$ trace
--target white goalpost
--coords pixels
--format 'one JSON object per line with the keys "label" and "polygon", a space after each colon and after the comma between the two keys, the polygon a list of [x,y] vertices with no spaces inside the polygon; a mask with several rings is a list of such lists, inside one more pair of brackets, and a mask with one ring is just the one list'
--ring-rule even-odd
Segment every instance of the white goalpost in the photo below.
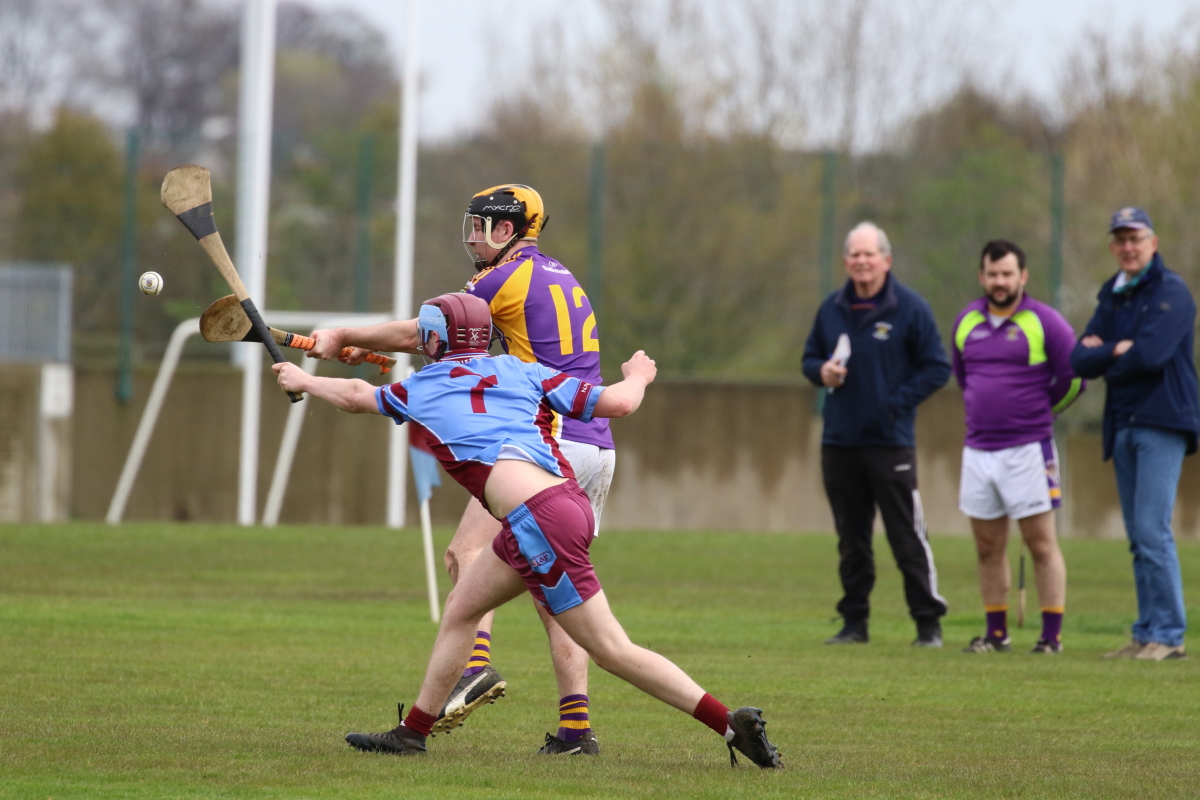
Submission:
{"label": "white goalpost", "polygon": [[[199,318],[191,318],[180,323],[171,336],[118,481],[105,519],[108,524],[118,524],[122,521],[127,503],[138,475],[186,342],[192,335],[200,335]],[[268,324],[296,329],[304,329],[377,324],[389,320],[386,314],[359,314],[328,312],[286,312],[262,311],[262,316]],[[304,402],[292,405],[276,464],[275,473],[268,495],[268,510],[264,513],[263,524],[271,526],[278,522],[278,508],[271,514],[271,498],[278,496],[280,505],[290,475],[291,461],[300,432],[300,423],[292,421],[297,417],[302,418],[305,407]],[[303,359],[305,371],[313,372],[319,363],[316,359]],[[280,469],[285,462],[286,469]]]}
{"label": "white goalpost", "polygon": [[[247,0],[242,37],[244,78],[241,87],[239,125],[238,210],[238,263],[251,297],[264,298],[270,170],[270,150],[275,41],[275,0]],[[415,220],[418,95],[419,89],[420,0],[408,0],[399,155],[396,239],[392,319],[406,319],[411,316]],[[262,348],[256,345],[239,346],[244,371],[238,501],[238,522],[243,525],[255,524],[260,422]],[[392,528],[402,528],[406,516],[407,446],[405,432],[397,428],[390,432],[389,445],[386,523]],[[411,364],[408,354],[397,354],[397,368],[392,372],[394,381],[406,377]]]}
{"label": "white goalpost", "polygon": [[[265,308],[266,265],[270,187],[270,173],[276,31],[276,0],[246,0],[241,31],[241,80],[239,89],[236,242],[235,262],[251,297]],[[261,379],[263,348],[257,344],[234,345],[234,357],[243,369],[242,405],[239,462],[237,521],[244,526],[255,524],[260,425]]]}
{"label": "white goalpost", "polygon": [[[413,303],[413,267],[415,226],[418,116],[420,21],[420,0],[408,0],[407,7],[405,56],[401,102],[401,122],[398,165],[398,195],[393,302],[394,319],[411,319]],[[390,433],[387,499],[387,524],[396,529],[402,526],[406,515],[407,431],[396,425]],[[398,354],[394,380],[407,378],[411,368],[411,357],[407,354]]]}
{"label": "white goalpost", "polygon": [[[249,293],[265,306],[266,268],[276,32],[276,0],[245,0],[241,36],[241,80],[239,96],[236,243],[236,263]],[[420,0],[408,0],[399,141],[396,238],[392,314],[341,314],[333,312],[261,312],[266,322],[294,329],[375,324],[391,319],[411,319],[416,196],[420,23]],[[255,525],[260,444],[263,349],[259,344],[235,343],[234,360],[243,370],[238,482],[237,522],[244,526]],[[197,318],[180,323],[172,335],[105,518],[110,525],[120,523],[186,340],[199,331]],[[389,527],[402,528],[406,515],[408,456],[407,429],[393,425],[389,435],[386,521]],[[274,526],[278,520],[304,414],[304,402],[291,407],[261,523]],[[439,607],[427,507],[421,515],[431,616],[437,622]],[[391,377],[396,382],[411,372],[411,356],[399,352]],[[315,371],[317,361],[305,360],[305,370]]]}

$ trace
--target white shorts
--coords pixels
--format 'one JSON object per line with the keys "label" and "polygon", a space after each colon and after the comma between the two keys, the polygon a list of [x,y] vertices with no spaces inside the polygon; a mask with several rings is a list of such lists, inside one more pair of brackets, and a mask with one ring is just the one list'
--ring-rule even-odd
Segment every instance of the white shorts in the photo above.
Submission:
{"label": "white shorts", "polygon": [[557,439],[558,446],[574,470],[577,482],[587,495],[594,514],[596,535],[600,530],[600,522],[602,513],[611,485],[615,464],[615,450],[561,439]]}
{"label": "white shorts", "polygon": [[1053,438],[995,451],[987,451],[964,447],[962,461],[959,508],[965,514],[974,519],[991,520],[1006,516],[1016,519],[1022,519],[1059,507],[1061,500],[1056,449]]}

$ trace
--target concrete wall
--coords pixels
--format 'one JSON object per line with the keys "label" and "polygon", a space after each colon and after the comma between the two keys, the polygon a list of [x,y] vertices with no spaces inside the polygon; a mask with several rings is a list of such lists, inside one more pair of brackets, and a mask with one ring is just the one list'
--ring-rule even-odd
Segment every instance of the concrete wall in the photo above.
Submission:
{"label": "concrete wall", "polygon": [[4,365],[0,372],[0,521],[9,522],[34,518],[37,493],[38,406],[40,371],[36,365]]}
{"label": "concrete wall", "polygon": [[[701,528],[767,530],[833,530],[820,472],[821,418],[814,414],[818,393],[808,385],[735,385],[711,383],[662,383],[654,386],[638,414],[614,424],[618,446],[618,466],[604,524],[616,528]],[[957,507],[964,419],[961,395],[955,387],[942,390],[919,408],[917,424],[918,478],[926,518],[931,531],[968,535],[970,526]],[[1075,431],[1059,437],[1066,500],[1059,522],[1063,534],[1094,537],[1124,537],[1111,464],[1102,464],[1099,432]],[[1200,459],[1186,459],[1176,512],[1177,529],[1180,536],[1200,537]]]}
{"label": "concrete wall", "polygon": [[62,521],[70,516],[73,437],[72,425],[73,371],[69,364],[61,363],[40,364],[5,364],[0,370],[0,522],[31,521]]}
{"label": "concrete wall", "polygon": [[[663,381],[652,387],[640,412],[613,425],[618,447],[618,468],[603,523],[606,527],[750,530],[830,530],[831,524],[819,469],[821,422],[814,414],[816,391],[800,384],[746,385]],[[240,375],[225,366],[183,369],[176,377],[125,518],[230,521],[235,519]],[[372,415],[350,416],[308,399],[310,405],[281,521],[382,524],[385,508],[386,421]],[[112,372],[81,369],[77,372],[74,432],[74,516],[95,520],[104,516],[153,378],[152,370],[137,374],[135,399],[126,406],[114,401]],[[955,506],[964,419],[958,391],[946,388],[921,407],[918,419],[918,471],[929,529],[942,533],[968,533],[967,523]],[[1100,463],[1099,434],[1075,431],[1060,440],[1067,503],[1061,523],[1069,536],[1123,537],[1111,465]],[[261,510],[289,403],[270,382],[264,382],[262,454],[259,485]],[[1180,536],[1200,538],[1200,459],[1186,459],[1175,523]],[[447,479],[431,505],[436,524],[454,525],[466,500],[466,493]]]}
{"label": "concrete wall", "polygon": [[[176,374],[126,508],[125,520],[236,521],[241,374],[224,365],[198,368],[185,366]],[[386,422],[378,417],[344,414],[325,404],[306,398],[308,411],[281,517],[281,522],[383,523],[385,508]],[[127,405],[116,402],[113,371],[80,369],[77,374],[74,516],[87,519],[104,518],[153,381],[154,371],[146,370],[136,374],[134,398]],[[264,375],[258,509],[260,517],[290,403],[273,382]]]}

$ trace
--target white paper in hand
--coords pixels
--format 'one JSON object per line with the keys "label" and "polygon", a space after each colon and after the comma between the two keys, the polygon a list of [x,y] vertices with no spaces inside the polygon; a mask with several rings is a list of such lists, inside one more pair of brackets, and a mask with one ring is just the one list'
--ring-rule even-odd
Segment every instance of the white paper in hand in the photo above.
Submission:
{"label": "white paper in hand", "polygon": [[[833,354],[832,353],[831,359],[841,366],[845,366],[849,359],[851,354],[851,347],[849,337],[845,332],[839,335]],[[829,387],[827,392],[831,393],[834,391],[834,387]]]}

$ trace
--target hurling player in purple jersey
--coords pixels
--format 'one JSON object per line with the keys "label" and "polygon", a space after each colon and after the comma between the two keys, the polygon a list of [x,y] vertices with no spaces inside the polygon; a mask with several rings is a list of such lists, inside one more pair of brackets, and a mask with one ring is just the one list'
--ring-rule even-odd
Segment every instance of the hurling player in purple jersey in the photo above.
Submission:
{"label": "hurling player in purple jersey", "polygon": [[[537,362],[593,384],[601,383],[598,333],[595,315],[582,287],[562,264],[540,252],[536,242],[548,219],[541,196],[529,186],[509,184],[489,188],[472,197],[463,219],[463,242],[477,272],[463,290],[487,302],[504,351],[526,362]],[[556,735],[547,736],[541,753],[599,754],[599,747],[589,723],[586,653],[564,633],[551,615],[538,609],[547,632],[559,693],[559,725]],[[607,418],[583,422],[555,412],[551,421],[551,432],[572,467],[591,504],[598,528],[614,471],[615,452]],[[504,694],[506,683],[490,662],[492,614],[482,620],[474,650],[434,732],[449,730],[461,723],[467,714]],[[317,342],[309,357],[337,358],[345,346],[360,348],[341,361],[358,364],[369,350],[417,352],[416,319],[373,326],[316,331],[312,336]],[[468,505],[444,559],[453,583],[498,533],[499,525],[474,498]]]}
{"label": "hurling player in purple jersey", "polygon": [[314,377],[289,362],[274,366],[282,389],[306,392],[351,413],[378,413],[419,427],[447,472],[464,486],[500,525],[491,545],[465,567],[449,597],[421,690],[408,715],[393,730],[376,734],[350,733],[345,740],[358,750],[409,755],[426,753],[426,743],[472,649],[482,617],[527,590],[600,667],[703,723],[725,738],[733,764],[735,748],[762,768],[780,767],[779,754],[767,739],[760,709],[746,707],[730,711],[666,658],[632,643],[612,613],[588,556],[595,525],[589,500],[577,481],[552,432],[555,414],[581,420],[625,416],[636,411],[656,373],[655,363],[640,350],[622,366],[624,380],[606,388],[539,364],[486,353],[492,330],[487,303],[468,294],[446,294],[422,304],[418,327],[423,354],[434,362],[403,381],[377,389],[364,381]]}
{"label": "hurling player in purple jersey", "polygon": [[1054,509],[1061,503],[1057,455],[1053,437],[1053,421],[1085,388],[1069,364],[1076,337],[1070,325],[1056,310],[1024,293],[1028,275],[1022,248],[1004,239],[987,242],[980,256],[979,280],[986,295],[965,307],[955,322],[952,367],[963,392],[967,427],[960,486],[960,508],[970,519],[977,547],[980,584],[987,622],[985,634],[974,638],[963,652],[978,653],[1012,650],[1006,621],[1011,578],[1006,546],[1010,519],[1015,519],[1032,556],[1042,616],[1042,631],[1032,653],[1049,654],[1060,652],[1066,588],[1066,568],[1056,537]]}

